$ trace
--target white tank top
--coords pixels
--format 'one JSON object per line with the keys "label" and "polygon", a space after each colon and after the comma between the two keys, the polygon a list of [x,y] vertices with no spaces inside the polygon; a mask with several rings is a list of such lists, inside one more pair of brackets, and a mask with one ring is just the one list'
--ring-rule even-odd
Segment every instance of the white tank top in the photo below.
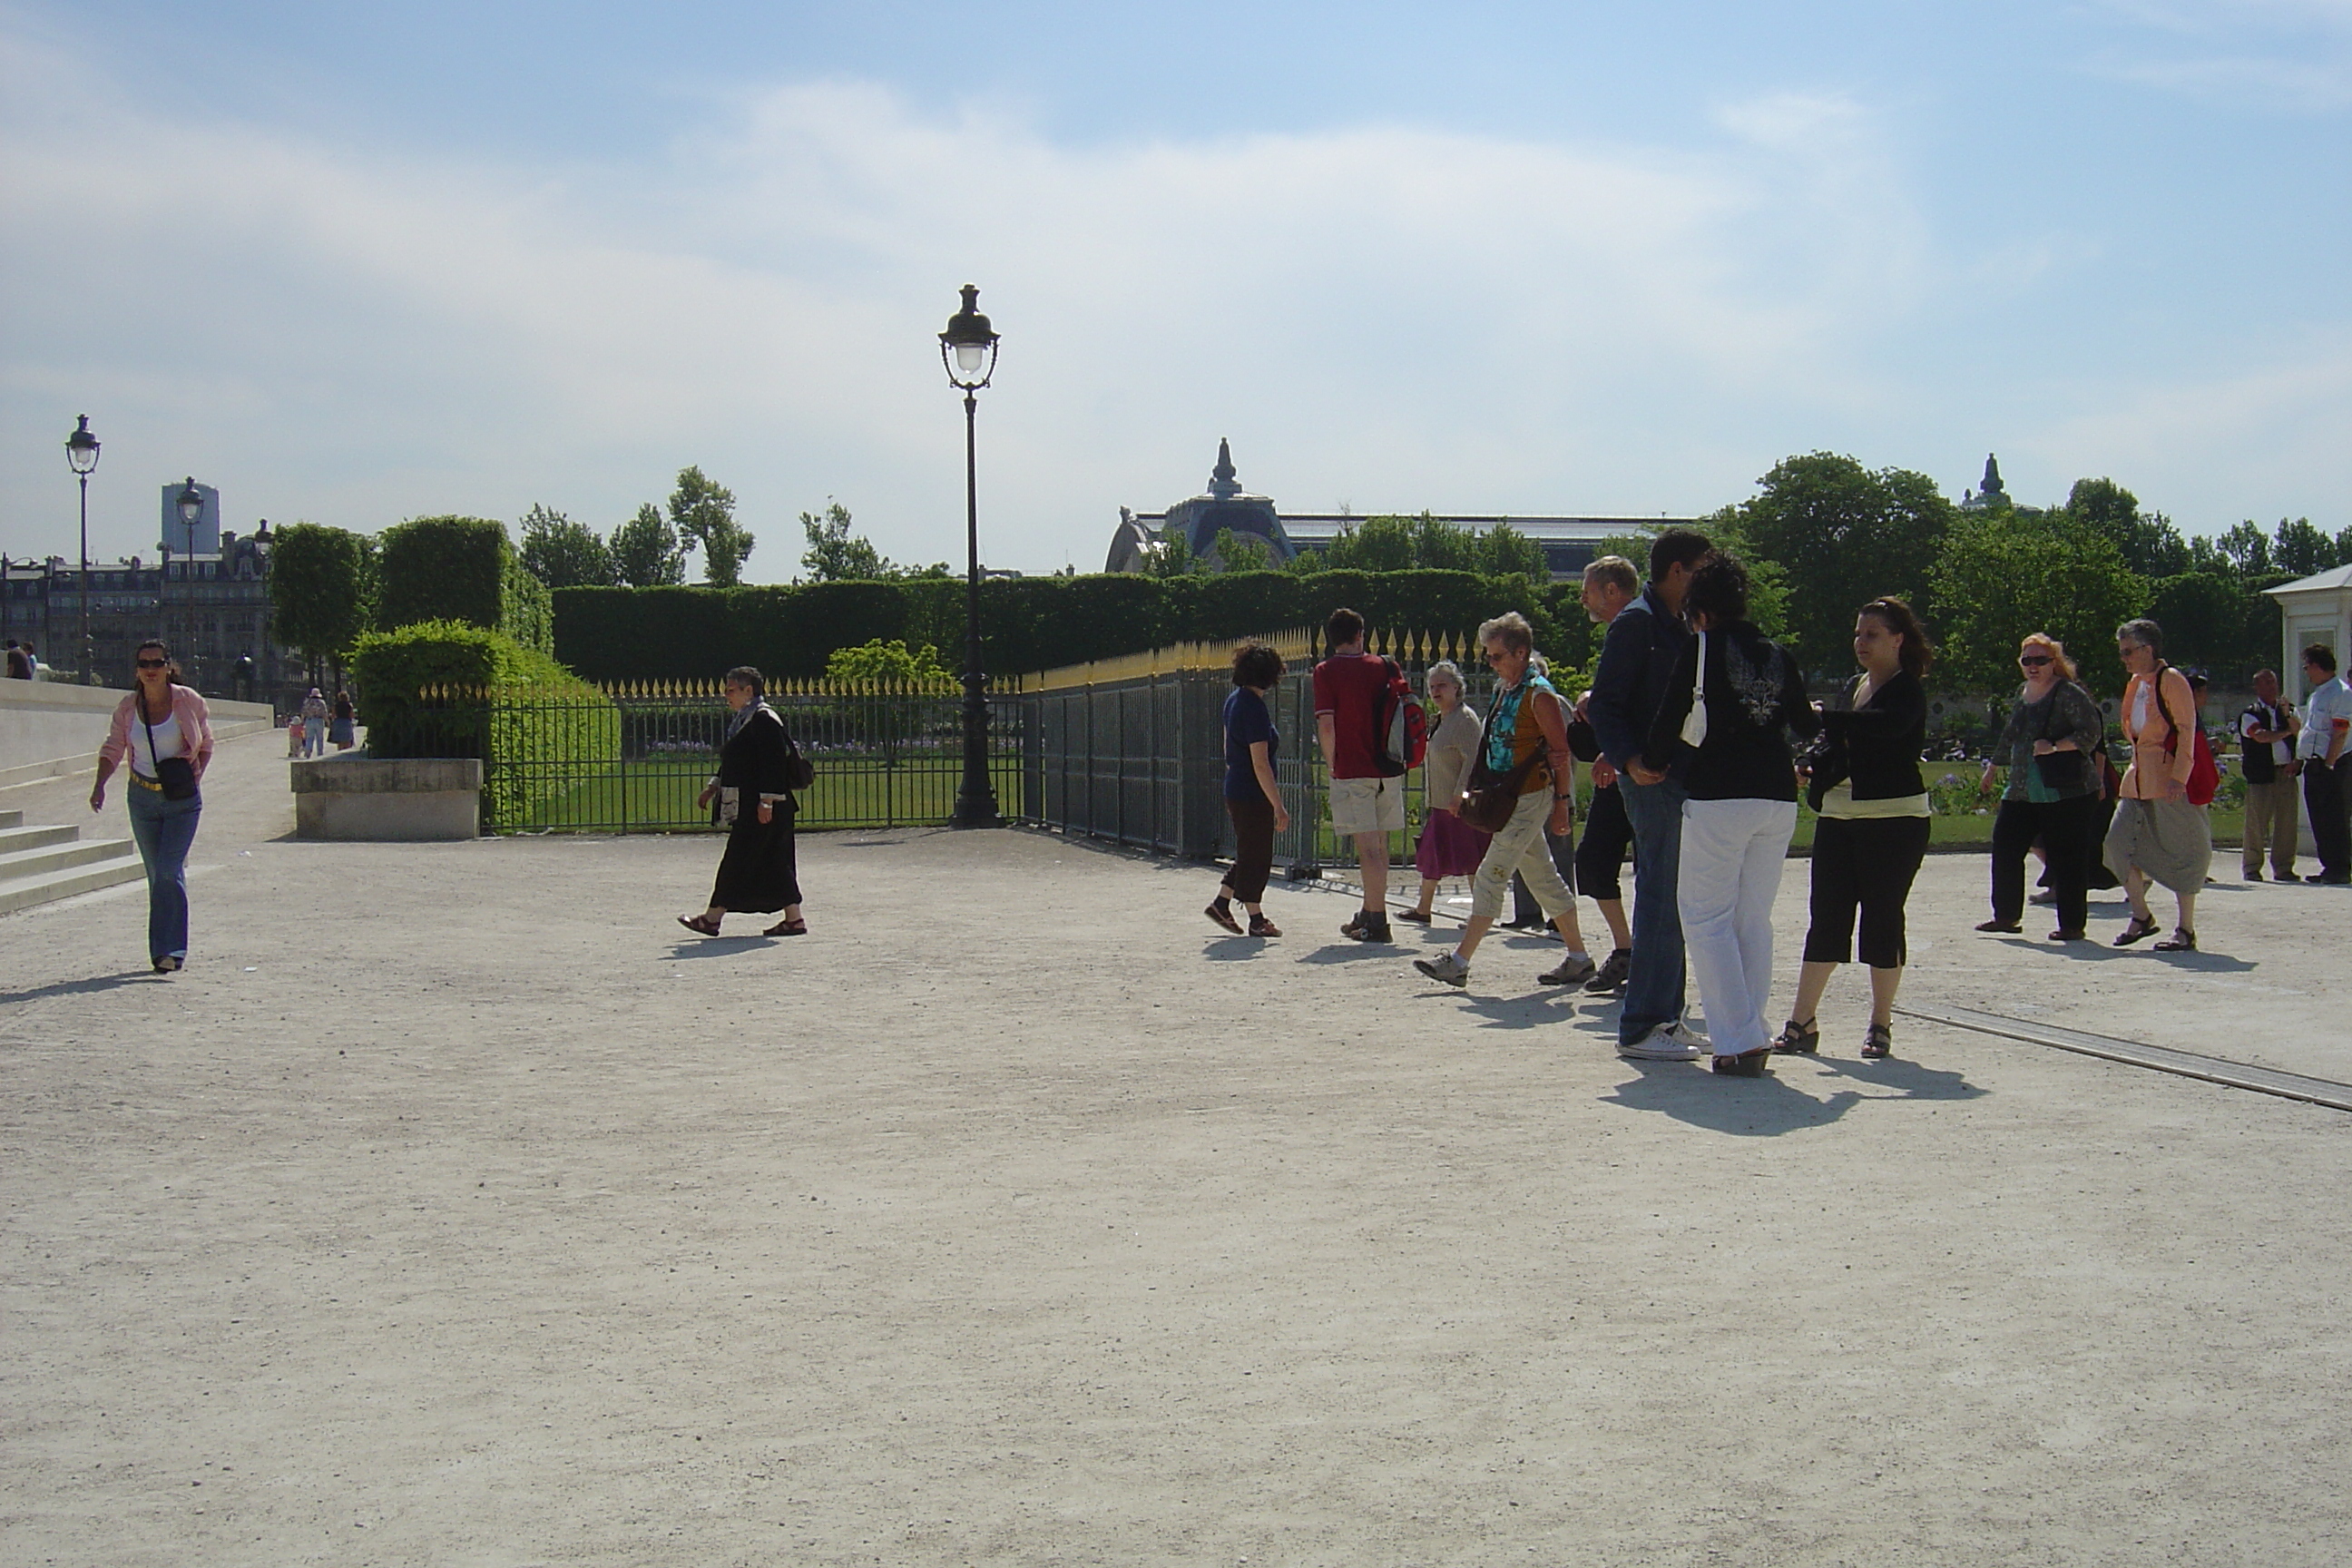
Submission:
{"label": "white tank top", "polygon": [[[163,721],[148,725],[141,722],[140,709],[134,703],[134,714],[131,728],[131,763],[133,770],[151,780],[159,776],[155,759],[158,752],[165,758],[184,755],[184,749],[175,713]],[[149,732],[152,727],[154,749],[150,748]]]}

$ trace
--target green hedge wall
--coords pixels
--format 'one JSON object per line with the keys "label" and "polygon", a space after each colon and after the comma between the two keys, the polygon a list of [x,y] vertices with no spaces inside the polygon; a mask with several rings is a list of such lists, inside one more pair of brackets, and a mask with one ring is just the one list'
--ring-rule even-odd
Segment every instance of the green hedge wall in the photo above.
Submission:
{"label": "green hedge wall", "polygon": [[[1264,571],[1163,579],[1125,574],[989,580],[982,585],[982,663],[993,674],[1023,673],[1189,640],[1216,640],[1301,626],[1320,626],[1334,607],[1352,605],[1380,628],[1471,631],[1483,619],[1516,608],[1535,623],[1538,646],[1557,660],[1580,665],[1596,645],[1571,584],[1552,585],[1448,571],[1375,573],[1331,571],[1305,575]],[[710,679],[730,666],[750,663],[778,680],[819,678],[832,651],[878,638],[932,644],[950,670],[962,668],[965,584],[929,579],[747,587],[566,588],[554,592],[555,656],[591,680]]]}
{"label": "green hedge wall", "polygon": [[522,565],[502,522],[488,519],[442,516],[414,520],[385,530],[381,537],[381,587],[375,620],[380,626],[396,628],[431,622],[457,622],[502,633],[523,647],[552,655],[554,616],[549,590]]}

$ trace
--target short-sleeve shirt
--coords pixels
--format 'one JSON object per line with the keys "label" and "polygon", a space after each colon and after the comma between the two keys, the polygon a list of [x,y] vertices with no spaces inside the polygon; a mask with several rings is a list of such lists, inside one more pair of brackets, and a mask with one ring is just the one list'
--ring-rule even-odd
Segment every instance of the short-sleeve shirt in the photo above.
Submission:
{"label": "short-sleeve shirt", "polygon": [[1267,744],[1269,762],[1277,753],[1278,732],[1265,700],[1254,689],[1236,686],[1224,701],[1223,711],[1226,765],[1223,792],[1226,798],[1240,800],[1264,796],[1251,757],[1251,745],[1261,741]]}
{"label": "short-sleeve shirt", "polygon": [[[2333,724],[2339,720],[2352,719],[2352,689],[2340,675],[2313,689],[2306,698],[2305,721],[2299,736],[2299,755],[2307,760],[2324,759],[2331,743]],[[2345,753],[2352,756],[2352,747]]]}
{"label": "short-sleeve shirt", "polygon": [[1373,734],[1381,695],[1389,685],[1385,660],[1369,654],[1356,656],[1335,656],[1315,665],[1312,677],[1317,718],[1328,714],[1334,720],[1334,750],[1326,762],[1334,779],[1383,777],[1378,764]]}

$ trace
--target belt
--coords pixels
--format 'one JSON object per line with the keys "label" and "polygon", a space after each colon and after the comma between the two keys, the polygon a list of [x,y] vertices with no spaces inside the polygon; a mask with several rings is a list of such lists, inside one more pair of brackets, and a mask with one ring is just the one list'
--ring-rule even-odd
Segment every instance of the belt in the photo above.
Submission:
{"label": "belt", "polygon": [[131,780],[136,785],[151,791],[161,793],[163,787],[159,781],[151,779],[131,769],[130,774]]}

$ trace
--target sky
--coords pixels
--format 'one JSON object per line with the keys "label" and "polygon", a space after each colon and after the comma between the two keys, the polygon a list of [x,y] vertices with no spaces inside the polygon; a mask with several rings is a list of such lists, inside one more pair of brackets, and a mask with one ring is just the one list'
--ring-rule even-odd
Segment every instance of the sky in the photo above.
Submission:
{"label": "sky", "polygon": [[995,568],[1099,570],[1121,505],[1150,512],[1201,490],[1223,437],[1246,485],[1291,512],[1690,515],[1742,500],[1781,457],[1821,449],[1930,474],[1957,500],[1995,451],[2013,497],[2052,504],[2080,477],[2112,477],[2191,533],[2302,515],[2336,531],[2352,504],[2352,0],[1651,1],[1647,4],[401,4],[0,0],[0,552],[76,555],[76,490],[60,444],[83,413],[106,446],[89,493],[93,556],[154,551],[162,485],[189,475],[219,487],[227,527],[306,520],[364,531],[436,512],[517,519],[535,502],[607,531],[694,464],[733,490],[758,543],[746,581],[790,581],[806,544],[796,517],[837,500],[888,557],[963,563],[963,422],[935,341],[968,281],[1004,340],[977,417],[981,553]]}

